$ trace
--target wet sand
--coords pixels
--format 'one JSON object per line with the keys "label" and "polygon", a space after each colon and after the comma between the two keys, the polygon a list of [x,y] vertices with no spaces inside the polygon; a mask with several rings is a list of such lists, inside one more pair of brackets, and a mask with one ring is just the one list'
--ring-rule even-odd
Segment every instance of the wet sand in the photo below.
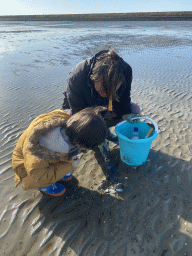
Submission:
{"label": "wet sand", "polygon": [[[143,115],[153,118],[157,123],[160,129],[160,134],[153,142],[147,161],[141,166],[135,169],[123,163],[120,158],[119,147],[110,142],[111,158],[115,162],[121,181],[126,185],[126,191],[118,194],[114,192],[112,184],[107,183],[100,167],[95,160],[93,152],[89,151],[81,154],[81,160],[79,166],[73,173],[74,177],[72,181],[65,184],[67,188],[66,194],[58,199],[44,196],[37,190],[23,191],[21,185],[14,189],[14,177],[11,165],[11,157],[12,151],[18,138],[33,118],[39,114],[60,107],[62,103],[63,84],[56,80],[47,82],[46,73],[50,80],[48,67],[41,64],[45,74],[45,78],[38,79],[38,83],[30,85],[28,67],[23,65],[23,75],[20,71],[20,67],[16,66],[16,58],[11,58],[15,68],[14,82],[9,78],[11,83],[5,87],[1,88],[1,107],[0,130],[1,145],[0,150],[0,186],[1,190],[0,213],[0,255],[13,256],[41,256],[81,256],[153,256],[175,256],[192,255],[192,196],[191,192],[192,178],[191,152],[192,94],[191,46],[183,43],[176,45],[161,47],[158,37],[153,36],[151,40],[151,48],[146,41],[135,44],[133,51],[128,53],[126,47],[119,50],[119,54],[133,66],[132,101],[138,103],[141,107]],[[31,65],[30,69],[37,71],[32,74],[38,78],[40,70],[38,64],[36,69]],[[59,66],[53,67],[53,71],[60,75]],[[91,51],[96,51],[99,46],[94,46]],[[28,88],[22,87],[27,80]],[[20,76],[24,81],[19,80],[20,84],[16,83]],[[7,97],[12,100],[4,102]],[[70,70],[70,64],[65,71]],[[3,74],[0,78],[5,81]],[[73,65],[76,62],[70,59]],[[85,49],[82,55],[87,53]],[[168,40],[164,40],[165,45]]]}

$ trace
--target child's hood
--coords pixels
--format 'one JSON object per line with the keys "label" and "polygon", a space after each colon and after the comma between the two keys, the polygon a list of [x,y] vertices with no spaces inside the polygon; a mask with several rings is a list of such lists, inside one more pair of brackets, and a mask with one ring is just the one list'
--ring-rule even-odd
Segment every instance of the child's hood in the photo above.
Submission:
{"label": "child's hood", "polygon": [[51,160],[55,159],[56,160],[60,160],[63,158],[63,154],[48,149],[41,146],[39,142],[40,142],[40,138],[41,136],[58,127],[63,127],[64,129],[66,125],[66,121],[69,117],[64,111],[60,110],[56,110],[46,114],[40,115],[40,116],[34,119],[30,125],[27,130],[27,136],[28,140],[27,147],[26,149],[32,153],[34,155],[42,159],[47,160]]}
{"label": "child's hood", "polygon": [[40,140],[39,142],[41,146],[47,149],[51,149],[50,150],[62,153],[68,153],[71,149],[75,147],[75,146],[71,144],[69,138],[65,133],[65,132],[64,128],[60,127],[57,127],[43,135],[40,136]]}

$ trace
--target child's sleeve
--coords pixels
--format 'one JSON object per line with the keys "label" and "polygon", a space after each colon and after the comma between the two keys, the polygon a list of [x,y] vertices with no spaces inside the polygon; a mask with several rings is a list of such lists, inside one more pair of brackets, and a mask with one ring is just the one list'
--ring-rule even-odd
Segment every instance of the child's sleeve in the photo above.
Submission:
{"label": "child's sleeve", "polygon": [[41,186],[47,186],[53,184],[57,181],[62,178],[67,174],[71,172],[72,172],[72,165],[71,160],[59,161],[57,163],[51,164],[50,163],[30,154],[25,155],[24,165],[26,170],[30,178],[35,181],[42,184]]}

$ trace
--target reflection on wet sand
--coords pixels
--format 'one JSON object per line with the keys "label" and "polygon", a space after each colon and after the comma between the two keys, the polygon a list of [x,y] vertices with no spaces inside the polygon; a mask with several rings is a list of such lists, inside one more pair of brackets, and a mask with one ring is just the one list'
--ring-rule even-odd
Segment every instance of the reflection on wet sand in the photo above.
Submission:
{"label": "reflection on wet sand", "polygon": [[[47,32],[36,39],[34,34],[18,37],[18,41],[13,40],[15,35],[11,34],[4,39],[9,39],[17,51],[7,51],[0,55],[1,78],[0,87],[0,106],[1,110],[0,125],[0,137],[1,141],[0,152],[0,186],[1,190],[0,213],[0,255],[14,256],[27,255],[44,255],[48,256],[67,255],[105,256],[110,255],[180,255],[191,255],[192,251],[191,242],[192,205],[191,190],[192,174],[191,159],[191,105],[192,93],[191,84],[192,80],[190,39],[175,37],[175,41],[169,41],[173,37],[145,36],[132,37],[125,34],[125,44],[122,34],[105,33],[103,38],[89,34],[83,37],[73,38],[75,45],[70,45],[71,40],[65,41],[61,36],[50,31],[49,38]],[[120,194],[114,192],[112,184],[107,182],[96,160],[92,151],[82,152],[80,164],[74,172],[73,180],[65,184],[68,193],[59,198],[53,198],[43,195],[37,190],[23,191],[21,185],[14,189],[14,174],[11,167],[11,154],[20,135],[37,115],[61,107],[68,73],[72,67],[85,56],[98,51],[101,46],[106,48],[108,44],[115,47],[133,69],[132,100],[140,105],[144,116],[149,116],[157,122],[160,129],[160,135],[153,142],[148,158],[144,165],[134,169],[123,163],[120,159],[118,146],[110,142],[111,156],[117,168],[120,179],[126,186],[126,191]],[[120,35],[122,44],[115,41]],[[62,49],[62,39],[64,46]]]}

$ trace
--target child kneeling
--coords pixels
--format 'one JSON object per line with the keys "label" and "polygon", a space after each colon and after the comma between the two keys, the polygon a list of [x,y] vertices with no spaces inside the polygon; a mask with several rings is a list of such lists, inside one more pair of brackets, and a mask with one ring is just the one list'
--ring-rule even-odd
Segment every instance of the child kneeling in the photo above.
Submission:
{"label": "child kneeling", "polygon": [[41,191],[53,196],[59,196],[65,193],[65,187],[56,181],[62,180],[65,181],[71,179],[72,174],[72,158],[79,153],[79,148],[85,148],[92,149],[102,143],[103,143],[107,135],[107,128],[105,122],[97,112],[102,111],[102,107],[94,108],[89,108],[85,109],[71,116],[69,116],[64,110],[55,110],[49,113],[40,115],[33,120],[29,126],[20,137],[13,152],[12,159],[12,166],[15,173],[15,187],[21,182],[24,190],[33,189],[37,188]]}

